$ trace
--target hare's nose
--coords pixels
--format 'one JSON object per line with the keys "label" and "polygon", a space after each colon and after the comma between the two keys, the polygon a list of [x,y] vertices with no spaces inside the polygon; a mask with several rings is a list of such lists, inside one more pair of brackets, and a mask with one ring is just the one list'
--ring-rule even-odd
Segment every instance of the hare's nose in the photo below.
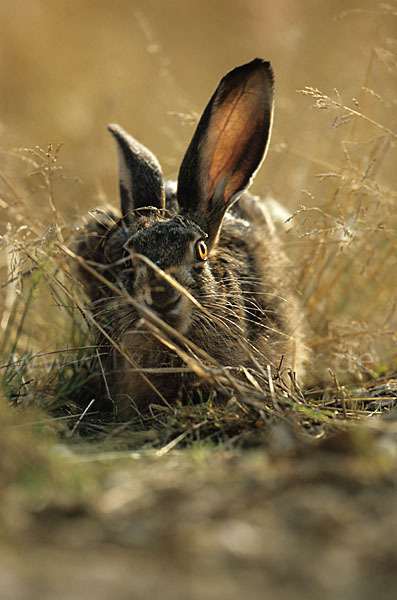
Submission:
{"label": "hare's nose", "polygon": [[151,282],[150,292],[152,303],[151,307],[158,312],[163,313],[169,312],[175,308],[181,298],[181,295],[173,286],[163,279],[158,279]]}

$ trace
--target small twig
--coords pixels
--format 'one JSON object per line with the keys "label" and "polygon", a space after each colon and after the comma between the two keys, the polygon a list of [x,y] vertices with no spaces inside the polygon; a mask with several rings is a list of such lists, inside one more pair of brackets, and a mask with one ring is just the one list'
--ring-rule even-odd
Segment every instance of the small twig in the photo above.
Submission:
{"label": "small twig", "polygon": [[108,384],[106,375],[103,366],[102,360],[97,347],[96,350],[96,354],[102,376],[105,386],[107,397],[112,403],[114,407],[116,404],[112,398],[110,392],[110,390]]}
{"label": "small twig", "polygon": [[346,404],[346,400],[345,395],[344,386],[340,386],[339,382],[335,373],[332,369],[329,368],[328,370],[330,374],[333,379],[338,392],[340,395],[340,397],[342,408],[343,417],[346,419],[347,417]]}
{"label": "small twig", "polygon": [[87,413],[90,408],[96,400],[94,397],[89,403],[86,408],[80,416],[79,418],[72,429],[70,433],[67,437],[71,438],[77,429],[79,425]]}
{"label": "small twig", "polygon": [[189,430],[183,432],[174,439],[172,440],[162,448],[155,453],[156,457],[161,457],[168,453],[171,450],[177,446],[190,432]]}
{"label": "small twig", "polygon": [[162,448],[155,452],[155,457],[161,457],[168,453],[169,451],[173,449],[190,433],[198,429],[204,425],[206,421],[204,421],[195,425],[190,429],[183,432],[174,439],[172,440]]}
{"label": "small twig", "polygon": [[280,412],[280,406],[277,400],[275,393],[271,370],[271,366],[268,364],[266,367],[270,394],[272,399],[273,404],[276,410]]}
{"label": "small twig", "polygon": [[[85,349],[93,349],[98,347],[95,345],[91,346],[82,346],[63,349],[58,350],[35,354],[27,358],[27,357],[20,359],[1,365],[0,364],[0,369],[7,368],[25,362],[25,361],[30,362],[38,358],[44,357],[67,352],[73,352]],[[77,361],[72,361],[75,362]],[[68,363],[71,364],[73,363]]]}

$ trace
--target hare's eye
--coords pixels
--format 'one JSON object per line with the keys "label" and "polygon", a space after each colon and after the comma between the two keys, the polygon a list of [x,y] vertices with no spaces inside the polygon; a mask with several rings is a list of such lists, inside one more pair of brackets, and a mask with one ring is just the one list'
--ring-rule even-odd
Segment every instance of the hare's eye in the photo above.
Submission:
{"label": "hare's eye", "polygon": [[195,248],[196,256],[197,259],[203,261],[207,260],[208,253],[208,249],[206,244],[204,240],[200,239],[196,244]]}

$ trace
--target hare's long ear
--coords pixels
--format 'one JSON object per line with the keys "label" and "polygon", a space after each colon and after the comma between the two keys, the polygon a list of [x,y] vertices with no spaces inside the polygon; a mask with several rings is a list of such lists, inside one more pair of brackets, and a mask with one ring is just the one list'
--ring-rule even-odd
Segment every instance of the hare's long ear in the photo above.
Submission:
{"label": "hare's long ear", "polygon": [[270,63],[256,59],[249,63],[235,68],[222,79],[204,111],[184,158],[179,172],[177,196],[181,212],[197,222],[208,232],[210,246],[215,242],[224,216],[227,210],[250,184],[253,176],[264,158],[271,130],[273,107],[273,75]]}
{"label": "hare's long ear", "polygon": [[145,147],[124,131],[119,125],[112,124],[107,127],[116,140],[119,166],[119,179],[121,206],[122,217],[128,223],[131,210],[147,206],[153,206],[159,208],[165,208],[165,199],[163,178],[160,166],[155,156]]}

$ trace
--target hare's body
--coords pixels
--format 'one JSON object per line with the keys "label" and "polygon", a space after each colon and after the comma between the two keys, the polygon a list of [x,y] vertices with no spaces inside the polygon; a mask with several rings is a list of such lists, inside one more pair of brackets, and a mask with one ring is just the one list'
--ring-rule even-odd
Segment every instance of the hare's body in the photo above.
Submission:
{"label": "hare's body", "polygon": [[[99,337],[106,354],[103,362],[108,391],[122,414],[128,415],[132,408],[143,410],[159,396],[172,403],[184,383],[192,383],[198,376],[183,367],[203,349],[214,365],[237,367],[253,365],[252,361],[276,368],[281,358],[293,368],[298,367],[302,357],[300,328],[294,299],[286,281],[284,260],[258,199],[245,192],[241,198],[237,209],[228,210],[243,192],[264,156],[270,131],[272,110],[272,76],[269,64],[258,60],[233,70],[221,82],[205,111],[182,164],[176,192],[170,185],[163,186],[160,168],[154,156],[116,125],[109,128],[118,142],[120,167],[121,217],[105,212],[93,215],[75,241],[76,252],[86,259],[90,269],[80,266],[80,274],[92,302],[91,309],[101,332]],[[201,352],[200,357],[206,363],[206,356]]]}

